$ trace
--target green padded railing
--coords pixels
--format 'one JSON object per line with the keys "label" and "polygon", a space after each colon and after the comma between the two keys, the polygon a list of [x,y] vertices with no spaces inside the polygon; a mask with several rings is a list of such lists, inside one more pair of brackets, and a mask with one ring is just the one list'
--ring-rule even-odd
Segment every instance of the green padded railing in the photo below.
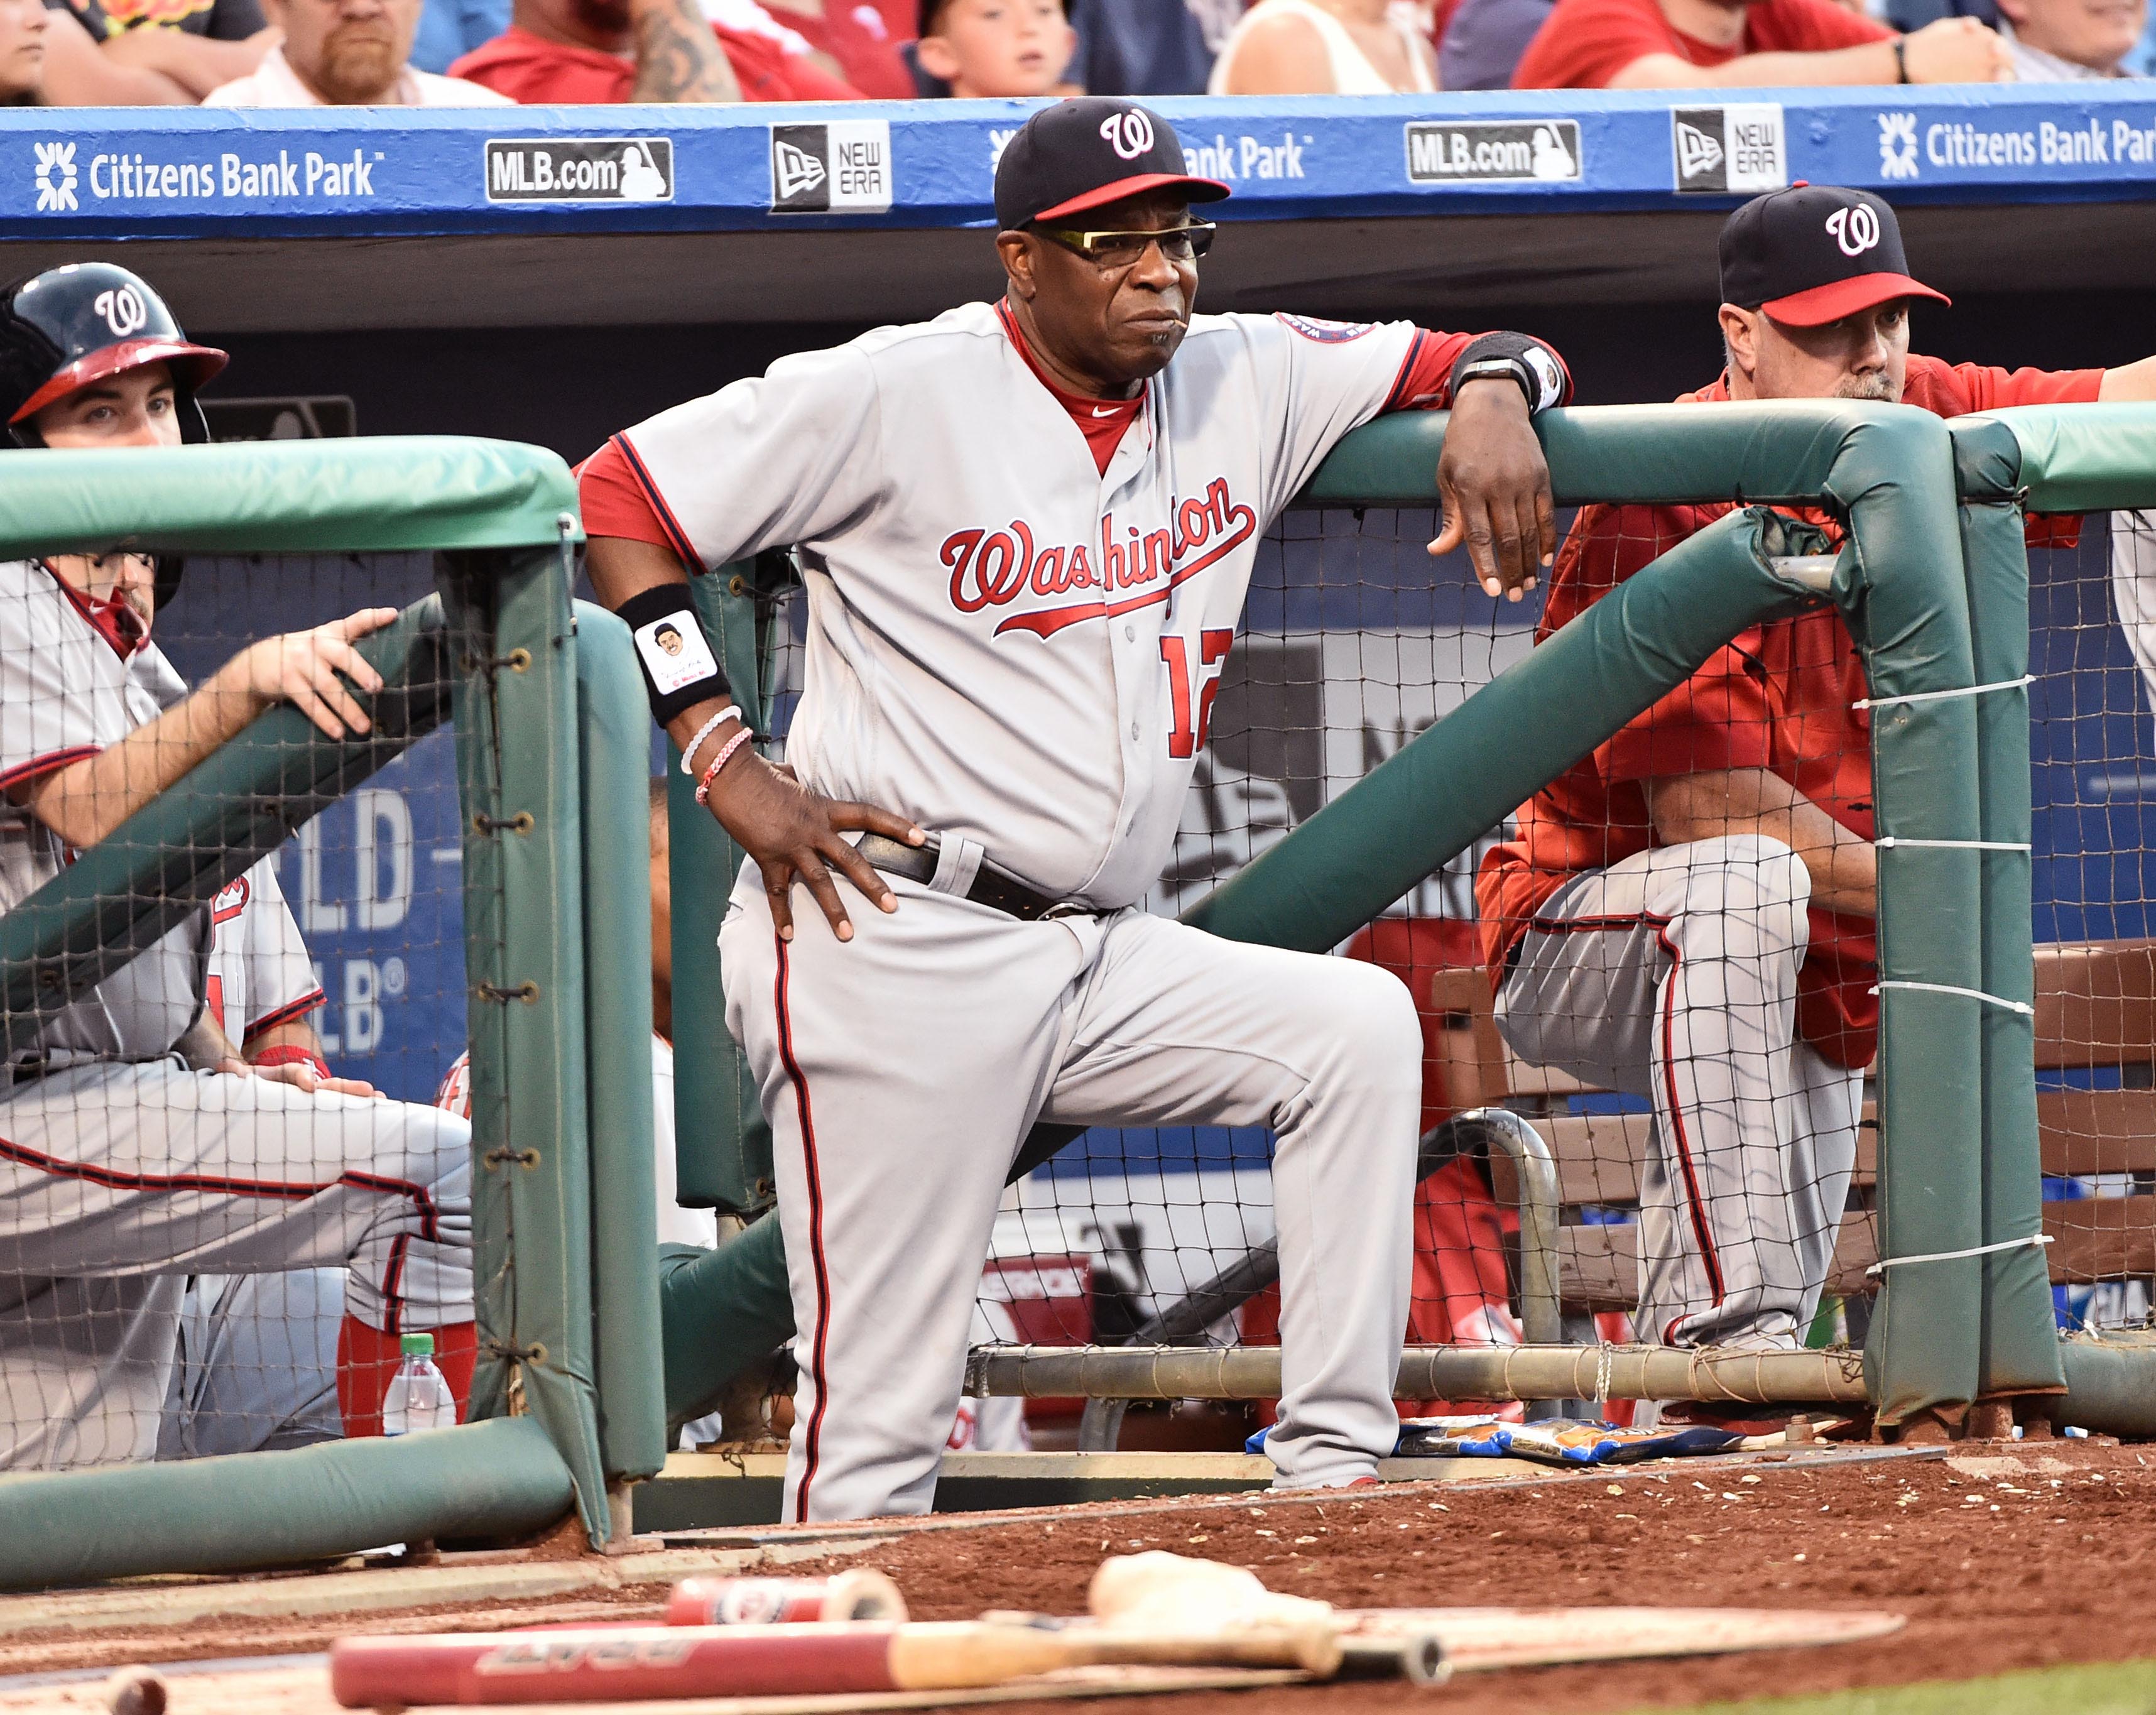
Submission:
{"label": "green padded railing", "polygon": [[126,546],[221,553],[378,552],[510,547],[555,543],[566,517],[572,539],[579,540],[574,479],[557,454],[521,444],[448,437],[388,437],[140,449],[11,452],[0,474],[0,558]]}
{"label": "green padded railing", "polygon": [[[1729,526],[1694,555],[1671,552],[1577,620],[1564,636],[1509,669],[1185,915],[1216,934],[1312,948],[1332,946],[1601,742],[1764,610],[1728,566],[1758,562],[1757,547],[1717,558]],[[1974,660],[1964,575],[1958,552],[1952,452],[1942,420],[1912,408],[1826,402],[1575,409],[1537,418],[1559,499],[1668,503],[1765,499],[1821,506],[1851,526],[1833,593],[1861,649],[1875,696],[1896,697],[1970,685]],[[1972,1071],[1983,1062],[1979,1004],[1954,993],[1982,982],[1982,952],[1965,927],[1979,911],[1982,877],[1970,842],[1979,830],[1978,716],[1967,698],[1895,704],[1874,722],[1875,803],[1881,834],[1943,844],[1900,853],[1882,887],[1881,1245],[1888,1257],[1965,1250],[1979,1243],[1988,1219],[2019,1220],[2036,1207],[2038,1182],[2000,1187],[2001,1206],[1989,1210],[1979,1169],[1984,1103]],[[1883,1423],[1982,1398],[1987,1338],[2033,1349],[2050,1327],[2049,1293],[1983,1301],[1983,1267],[1971,1261],[1890,1271],[1882,1290],[1866,1376]],[[788,1327],[782,1240],[767,1221],[711,1258],[680,1267],[665,1282],[669,1410],[679,1418],[710,1400],[773,1329]],[[1298,499],[1301,506],[1430,506],[1447,419],[1435,413],[1384,418],[1344,439]],[[1058,1137],[1038,1132],[1016,1164],[1021,1173],[1053,1153]]]}
{"label": "green padded railing", "polygon": [[[2024,515],[2156,507],[2156,405],[2092,404],[2020,408],[1954,419],[1952,433],[1980,683],[2017,681],[2028,670],[2029,573]],[[1987,1009],[1983,1071],[1986,1106],[1982,1244],[1996,1248],[1981,1259],[1986,1301],[2049,1291],[2040,1208],[2025,1208],[2018,1188],[2042,1171],[2033,1068],[2034,1017],[1999,1006]],[[2025,1349],[2016,1324],[2015,1332],[1986,1329],[1986,1394],[2037,1391],[2019,1385],[2048,1356],[2068,1393],[2051,1411],[2055,1420],[2121,1435],[2156,1435],[2156,1347],[2053,1341],[2047,1354]],[[2025,1005],[2035,999],[2030,922],[2032,857],[2025,851],[1986,850],[1982,924],[1985,992]],[[2015,845],[2030,842],[2028,692],[2019,686],[1978,697],[1986,804],[1984,839]]]}

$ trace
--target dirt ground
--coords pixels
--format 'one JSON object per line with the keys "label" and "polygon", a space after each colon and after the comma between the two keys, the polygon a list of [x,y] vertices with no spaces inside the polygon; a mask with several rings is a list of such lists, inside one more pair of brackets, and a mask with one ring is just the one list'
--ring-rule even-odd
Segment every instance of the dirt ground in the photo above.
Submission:
{"label": "dirt ground", "polygon": [[[1906,1630],[1876,1643],[1711,1659],[1543,1669],[1464,1676],[1432,1700],[1449,1715],[1634,1707],[1972,1676],[2023,1667],[2156,1656],[2145,1594],[2156,1562],[2156,1450],[2060,1444],[1966,1444],[1947,1455],[1815,1466],[1799,1461],[1682,1461],[1478,1488],[1419,1483],[1305,1501],[1264,1496],[1076,1508],[957,1525],[948,1520],[774,1569],[793,1573],[866,1564],[893,1576],[918,1619],[965,1618],[994,1607],[1082,1612],[1088,1578],[1104,1555],[1158,1548],[1251,1567],[1271,1586],[1353,1607],[1627,1605],[1889,1610],[1908,1616]],[[172,1632],[16,1635],[0,1640],[0,1675],[131,1661],[307,1653],[344,1630],[458,1630],[659,1615],[665,1588],[647,1584],[578,1598],[361,1617],[198,1620]],[[1117,1701],[1130,1715],[1390,1708],[1404,1694],[1395,1685],[1345,1686]],[[752,1533],[799,1553],[798,1531]]]}

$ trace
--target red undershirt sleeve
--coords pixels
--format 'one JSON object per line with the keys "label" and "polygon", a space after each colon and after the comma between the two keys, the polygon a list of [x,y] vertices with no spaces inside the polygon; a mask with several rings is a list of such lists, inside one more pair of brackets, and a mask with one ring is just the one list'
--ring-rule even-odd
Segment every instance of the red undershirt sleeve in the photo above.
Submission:
{"label": "red undershirt sleeve", "polygon": [[641,541],[671,549],[675,546],[616,442],[612,439],[578,467],[580,509],[586,534]]}
{"label": "red undershirt sleeve", "polygon": [[1440,408],[1449,403],[1450,381],[1453,367],[1474,335],[1439,332],[1417,328],[1391,391],[1381,409],[1381,413],[1405,409]]}

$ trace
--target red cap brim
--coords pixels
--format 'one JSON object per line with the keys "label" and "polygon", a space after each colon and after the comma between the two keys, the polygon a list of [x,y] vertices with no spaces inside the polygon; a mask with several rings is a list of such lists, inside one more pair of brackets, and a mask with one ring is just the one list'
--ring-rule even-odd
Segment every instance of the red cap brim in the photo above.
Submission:
{"label": "red cap brim", "polygon": [[20,424],[53,403],[94,382],[151,363],[162,362],[172,366],[177,381],[190,393],[198,389],[227,367],[228,353],[172,337],[155,336],[118,342],[101,348],[55,372],[9,419],[11,424]]}
{"label": "red cap brim", "polygon": [[1183,189],[1192,202],[1215,202],[1232,195],[1229,187],[1219,182],[1187,175],[1148,173],[1114,181],[1037,213],[1033,218],[1035,221],[1056,219],[1095,208],[1156,188],[1172,187]]}
{"label": "red cap brim", "polygon": [[1763,304],[1760,307],[1771,319],[1791,326],[1810,327],[1827,325],[1843,317],[1897,298],[1921,297],[1950,305],[1951,300],[1943,294],[1902,274],[1883,272],[1856,276],[1829,283]]}

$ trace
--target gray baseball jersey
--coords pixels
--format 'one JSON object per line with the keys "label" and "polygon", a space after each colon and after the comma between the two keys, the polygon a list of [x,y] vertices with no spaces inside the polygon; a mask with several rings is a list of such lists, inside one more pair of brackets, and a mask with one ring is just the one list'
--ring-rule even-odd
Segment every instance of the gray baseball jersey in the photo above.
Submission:
{"label": "gray baseball jersey", "polygon": [[[71,859],[64,842],[18,801],[13,790],[116,743],[185,694],[186,686],[153,643],[125,657],[93,624],[85,604],[41,561],[0,562],[0,705],[8,717],[0,725],[0,914],[12,908],[61,870]],[[49,1023],[32,1054],[47,1060],[149,1057],[167,1052],[192,1021],[202,999],[206,943],[199,917],[181,926]]]}
{"label": "gray baseball jersey", "polygon": [[1137,901],[1158,876],[1173,844],[1210,704],[1244,602],[1261,535],[1341,436],[1386,408],[1425,336],[1408,322],[1365,327],[1278,316],[1198,316],[1170,366],[1147,384],[1145,407],[1101,473],[1065,409],[1033,375],[994,306],[974,303],[924,324],[875,331],[839,348],[783,357],[768,372],[656,416],[623,436],[660,506],[696,559],[710,567],[777,545],[800,547],[809,607],[805,686],[787,754],[804,780],[832,796],[876,802],[977,847],[1044,891],[1109,907]]}
{"label": "gray baseball jersey", "polygon": [[[775,545],[798,545],[808,593],[806,680],[787,757],[808,784],[906,814],[942,840],[933,882],[894,881],[900,912],[855,911],[855,940],[840,946],[812,911],[792,943],[778,941],[756,866],[745,865],[720,938],[730,1024],[755,1071],[771,1124],[802,1365],[786,1496],[790,1518],[927,1511],[957,1403],[964,1349],[1005,1169],[1033,1121],[1270,1126],[1284,1281],[1282,1424],[1268,1442],[1285,1486],[1337,1486],[1368,1475],[1397,1437],[1391,1392],[1407,1307],[1420,1032],[1405,988],[1371,966],[1228,943],[1132,910],[1168,858],[1263,534],[1340,437],[1392,404],[1438,388],[1460,344],[1402,324],[1357,327],[1284,316],[1199,316],[1137,410],[1102,401],[1093,413],[1128,422],[1102,468],[1078,416],[1039,378],[1002,306],[977,305],[802,356],[631,429],[615,443],[683,559],[711,567]],[[1027,922],[963,898],[984,858],[1091,913]]]}
{"label": "gray baseball jersey", "polygon": [[210,919],[212,940],[206,995],[208,1008],[231,1042],[239,1046],[279,1024],[302,1018],[325,1000],[303,939],[281,893],[275,858],[267,858],[223,889],[213,901]]}

